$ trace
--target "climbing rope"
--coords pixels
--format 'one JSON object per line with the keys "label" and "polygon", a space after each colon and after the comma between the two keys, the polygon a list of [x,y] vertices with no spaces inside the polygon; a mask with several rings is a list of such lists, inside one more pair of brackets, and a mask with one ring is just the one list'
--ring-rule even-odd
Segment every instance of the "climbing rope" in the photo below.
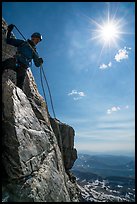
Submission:
{"label": "climbing rope", "polygon": [[49,85],[45,74],[43,68],[42,64],[40,67],[42,68],[39,70],[42,70],[43,75],[46,82],[46,83],[48,90],[50,98],[51,104],[52,109],[54,118],[56,118],[55,110],[54,109],[52,97]]}
{"label": "climbing rope", "polygon": [[42,69],[40,69],[40,76],[42,88],[44,96],[45,101],[47,104],[46,96],[43,83],[42,76]]}
{"label": "climbing rope", "polygon": [[[53,113],[55,120],[56,120],[56,116],[53,103],[52,97],[49,85],[45,74],[43,68],[42,64],[40,70],[41,82],[43,91],[45,100],[46,102],[46,96],[43,84],[42,77],[42,71],[43,73],[44,79],[45,79],[49,94],[52,108]],[[62,142],[62,138],[58,122],[57,121],[55,121],[56,127],[57,125],[57,129],[59,136],[59,144],[60,150],[62,154],[62,160],[63,158],[63,153]]]}
{"label": "climbing rope", "polygon": [[15,24],[14,26],[16,29],[18,31],[25,41],[28,41],[26,39],[16,26]]}

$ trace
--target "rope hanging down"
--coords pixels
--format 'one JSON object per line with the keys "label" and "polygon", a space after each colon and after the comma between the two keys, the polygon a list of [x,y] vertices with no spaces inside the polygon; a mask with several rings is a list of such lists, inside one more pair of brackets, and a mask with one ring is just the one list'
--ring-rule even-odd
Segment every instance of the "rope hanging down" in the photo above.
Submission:
{"label": "rope hanging down", "polygon": [[[42,66],[41,65],[40,72],[41,82],[44,95],[44,96],[46,102],[46,96],[43,84],[42,77],[42,71],[46,82],[46,86],[47,85],[50,98],[52,109],[55,120],[56,118],[56,117],[53,104],[51,93],[49,85],[45,74]],[[58,122],[55,121],[56,127],[57,125],[57,129],[59,136],[59,144],[60,150],[62,154],[62,160],[63,158],[63,151],[62,142],[62,138],[59,126]]]}
{"label": "rope hanging down", "polygon": [[41,64],[41,69],[43,73],[44,78],[46,82],[49,94],[52,108],[54,118],[56,118],[56,116],[53,104],[51,93],[49,85],[45,74],[43,68],[43,66]]}

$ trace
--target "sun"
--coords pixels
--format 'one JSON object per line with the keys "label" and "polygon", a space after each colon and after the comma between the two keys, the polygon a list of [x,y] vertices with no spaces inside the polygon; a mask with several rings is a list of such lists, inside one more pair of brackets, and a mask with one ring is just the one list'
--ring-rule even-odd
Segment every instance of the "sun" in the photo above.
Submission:
{"label": "sun", "polygon": [[109,45],[109,47],[113,47],[111,46],[117,45],[118,38],[119,40],[120,38],[122,33],[121,26],[121,20],[111,19],[109,18],[105,21],[104,21],[100,24],[93,20],[92,21],[96,27],[95,29],[92,29],[92,36],[91,40],[97,40],[103,44],[103,47]]}
{"label": "sun", "polygon": [[88,40],[92,41],[92,44],[94,41],[94,44],[100,44],[100,52],[98,55],[98,64],[100,63],[101,57],[102,55],[107,54],[109,58],[109,62],[111,59],[111,54],[115,48],[119,48],[120,43],[121,39],[123,42],[123,34],[127,34],[123,31],[123,27],[125,24],[124,18],[118,18],[118,15],[117,17],[116,12],[112,13],[111,14],[108,6],[108,10],[105,14],[105,16],[98,16],[98,18],[96,18],[96,20],[92,18],[89,18],[90,26],[90,32],[91,38]]}
{"label": "sun", "polygon": [[103,25],[99,31],[100,32],[100,36],[102,39],[103,40],[107,43],[107,42],[111,43],[109,42],[116,40],[117,37],[118,39],[120,31],[119,30],[116,24],[112,21],[113,22],[109,22]]}
{"label": "sun", "polygon": [[117,13],[116,11],[112,13],[110,10],[110,4],[107,4],[107,8],[105,14],[105,16],[98,16],[98,18],[96,18],[96,20],[92,18],[89,18],[91,26],[91,36],[90,40],[94,40],[94,42],[98,42],[102,44],[103,46],[102,50],[103,49],[108,47],[111,48],[117,46],[115,47],[119,47],[119,40],[122,40],[122,35],[126,33],[123,31],[123,27],[125,24],[124,17],[118,18]]}
{"label": "sun", "polygon": [[[105,8],[103,12],[98,14],[93,14],[91,18],[87,16],[87,18],[89,22],[89,41],[92,47],[94,47],[94,51],[96,48],[97,54],[97,64],[100,65],[100,62],[102,57],[109,58],[109,62],[111,61],[112,57],[112,53],[113,53],[115,49],[119,49],[123,43],[124,42],[125,44],[125,39],[124,35],[126,35],[133,34],[133,33],[126,30],[127,28],[126,24],[128,24],[128,20],[127,22],[123,15],[121,17],[119,14],[117,11],[118,11],[118,6],[116,9],[112,7],[110,7],[110,3],[107,3]],[[94,19],[93,17],[94,15]]]}

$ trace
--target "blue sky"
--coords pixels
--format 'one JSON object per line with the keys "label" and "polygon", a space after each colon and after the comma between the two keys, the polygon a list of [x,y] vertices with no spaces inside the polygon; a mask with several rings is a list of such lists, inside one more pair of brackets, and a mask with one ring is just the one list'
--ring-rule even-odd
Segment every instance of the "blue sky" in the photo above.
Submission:
{"label": "blue sky", "polygon": [[[93,152],[118,153],[123,154],[134,153],[135,143],[135,35],[135,3],[131,2],[39,2],[2,2],[2,15],[8,24],[14,23],[28,40],[33,32],[40,32],[44,39],[38,44],[37,49],[40,56],[45,60],[43,65],[52,94],[54,107],[57,118],[63,122],[72,126],[75,130],[75,146],[78,152]],[[31,69],[38,87],[40,94],[43,95],[41,87],[39,69],[33,65]],[[47,94],[47,101],[50,114],[53,115],[48,93]],[[22,38],[15,29],[13,31],[17,38]],[[45,88],[47,93],[46,83]]]}

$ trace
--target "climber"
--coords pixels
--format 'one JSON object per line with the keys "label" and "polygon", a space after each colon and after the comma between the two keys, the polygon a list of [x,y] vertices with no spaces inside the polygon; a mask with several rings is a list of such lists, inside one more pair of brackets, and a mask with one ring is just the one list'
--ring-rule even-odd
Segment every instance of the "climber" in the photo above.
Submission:
{"label": "climber", "polygon": [[23,85],[26,74],[27,68],[30,67],[32,58],[36,67],[40,67],[43,63],[43,59],[39,57],[35,47],[42,39],[42,37],[40,33],[36,32],[31,35],[31,40],[29,39],[26,41],[18,39],[15,39],[11,37],[11,32],[15,26],[16,25],[10,24],[8,27],[7,37],[6,40],[7,44],[17,47],[17,51],[15,55],[11,58],[9,58],[3,62],[2,63],[2,72],[6,69],[11,69],[15,71],[16,72],[17,80],[17,86],[22,89],[23,89]]}

